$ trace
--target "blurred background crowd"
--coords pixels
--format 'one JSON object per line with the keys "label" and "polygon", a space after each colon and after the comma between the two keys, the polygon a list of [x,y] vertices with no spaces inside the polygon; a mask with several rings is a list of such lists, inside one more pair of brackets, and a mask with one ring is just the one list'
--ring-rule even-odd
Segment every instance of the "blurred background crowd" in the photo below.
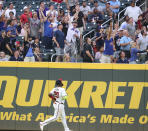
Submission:
{"label": "blurred background crowd", "polygon": [[77,62],[100,63],[120,63],[141,64],[148,63],[148,11],[147,0],[77,0],[55,0],[51,1],[47,0],[42,1],[38,0],[1,0],[0,3],[0,61],[18,61],[33,62],[37,61],[40,62],[44,61],[61,62]]}

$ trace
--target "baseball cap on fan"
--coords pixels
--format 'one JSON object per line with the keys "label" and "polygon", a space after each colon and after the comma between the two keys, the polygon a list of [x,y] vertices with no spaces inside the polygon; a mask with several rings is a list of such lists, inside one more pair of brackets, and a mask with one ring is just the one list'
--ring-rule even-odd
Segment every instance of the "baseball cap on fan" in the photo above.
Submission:
{"label": "baseball cap on fan", "polygon": [[86,0],[82,0],[83,3],[87,1]]}
{"label": "baseball cap on fan", "polygon": [[77,21],[75,20],[73,21],[71,22],[73,23],[77,23]]}
{"label": "baseball cap on fan", "polygon": [[124,29],[120,28],[119,27],[118,31],[124,31]]}
{"label": "baseball cap on fan", "polygon": [[[63,24],[60,22],[58,23],[58,27]],[[61,78],[58,80],[63,80]]]}
{"label": "baseball cap on fan", "polygon": [[24,10],[28,8],[26,5],[23,9]]}

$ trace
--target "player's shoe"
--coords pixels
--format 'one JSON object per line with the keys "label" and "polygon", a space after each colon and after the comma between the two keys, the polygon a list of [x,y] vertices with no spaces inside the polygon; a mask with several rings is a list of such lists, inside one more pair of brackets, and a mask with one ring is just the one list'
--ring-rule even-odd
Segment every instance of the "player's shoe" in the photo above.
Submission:
{"label": "player's shoe", "polygon": [[40,123],[40,127],[41,131],[43,131],[43,126],[41,121]]}

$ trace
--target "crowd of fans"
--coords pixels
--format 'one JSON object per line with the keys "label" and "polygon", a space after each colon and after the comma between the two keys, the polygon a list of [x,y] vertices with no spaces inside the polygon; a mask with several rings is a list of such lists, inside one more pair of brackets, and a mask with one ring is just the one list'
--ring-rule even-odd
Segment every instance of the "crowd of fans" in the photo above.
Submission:
{"label": "crowd of fans", "polygon": [[[119,11],[121,5],[120,0],[90,0],[88,5],[86,0],[81,3],[76,0],[69,0],[67,1],[60,1],[66,3],[67,10],[61,8],[59,4],[53,5],[52,2],[46,7],[45,3],[41,0],[39,7],[36,11],[32,11],[30,6],[24,5],[23,12],[21,15],[17,15],[16,11],[12,2],[9,3],[9,7],[5,7],[5,1],[0,1],[0,61],[23,61],[27,62],[44,61],[44,53],[52,50],[56,54],[55,61],[60,62],[76,62],[81,61],[85,62],[108,63],[128,63],[132,64],[141,63],[148,63],[148,8],[144,13],[136,4],[133,0],[126,9],[124,14],[125,16],[124,20],[119,26],[117,18]],[[91,39],[90,37],[86,37],[83,41],[83,35],[86,30],[89,23],[94,23],[96,26],[96,30],[95,39]],[[112,18],[112,20],[107,27],[102,26],[106,16],[108,18]],[[50,61],[51,55],[48,56],[48,61]],[[60,2],[55,0],[53,1]]]}

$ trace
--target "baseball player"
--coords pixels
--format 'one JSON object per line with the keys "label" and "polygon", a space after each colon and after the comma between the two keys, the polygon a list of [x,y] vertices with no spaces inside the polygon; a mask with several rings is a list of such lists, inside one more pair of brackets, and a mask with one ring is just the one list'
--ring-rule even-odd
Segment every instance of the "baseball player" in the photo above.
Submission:
{"label": "baseball player", "polygon": [[60,117],[61,117],[62,123],[64,127],[65,131],[70,131],[67,125],[66,120],[65,112],[64,108],[64,104],[66,97],[67,99],[67,94],[64,88],[61,87],[63,86],[62,79],[60,79],[56,81],[56,87],[54,88],[53,89],[49,94],[49,96],[53,101],[53,106],[55,111],[54,112],[54,116],[48,119],[43,122],[40,122],[40,127],[41,131],[43,131],[43,127],[48,124],[55,121]]}

